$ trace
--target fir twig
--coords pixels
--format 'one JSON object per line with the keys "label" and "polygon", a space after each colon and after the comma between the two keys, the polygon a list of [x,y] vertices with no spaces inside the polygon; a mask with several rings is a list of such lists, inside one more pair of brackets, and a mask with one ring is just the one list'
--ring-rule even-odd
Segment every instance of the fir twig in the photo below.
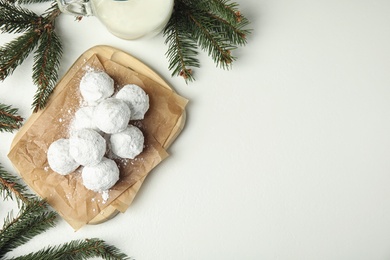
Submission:
{"label": "fir twig", "polygon": [[34,260],[32,259],[41,260],[52,260],[81,259],[79,260],[95,257],[102,257],[103,259],[114,260],[123,260],[130,259],[127,255],[123,253],[117,248],[113,246],[107,244],[102,240],[93,238],[91,239],[79,240],[75,240],[64,244],[59,246],[51,246],[38,251],[37,252],[28,254],[23,256],[13,258],[11,259],[18,260]]}
{"label": "fir twig", "polygon": [[4,199],[11,198],[11,199],[15,198],[18,204],[20,211],[16,217],[13,217],[12,212],[9,213],[3,223],[3,227],[0,231],[0,259],[7,253],[26,242],[36,235],[41,233],[48,228],[53,226],[56,215],[54,212],[47,211],[47,206],[46,202],[29,193],[26,186],[20,184],[20,180],[3,169],[3,168],[0,164],[0,191]]}
{"label": "fir twig", "polygon": [[[21,127],[23,120],[23,118],[17,114],[18,110],[19,109],[13,108],[11,106],[0,103],[0,132],[11,132]],[[1,170],[1,165],[0,168]]]}
{"label": "fir twig", "polygon": [[[35,50],[33,70],[33,81],[37,88],[32,105],[35,112],[41,109],[46,105],[47,101],[55,86],[58,76],[58,72],[62,55],[62,45],[58,36],[55,32],[55,21],[61,12],[55,3],[41,17],[32,12],[20,7],[15,4],[11,4],[4,0],[0,0],[0,12],[5,14],[4,19],[1,15],[0,22],[0,29],[4,32],[12,33],[23,32],[23,34],[1,48],[0,49],[0,81],[11,75],[16,68]],[[20,2],[26,3],[32,1],[36,2],[41,0],[21,0]]]}
{"label": "fir twig", "polygon": [[20,246],[24,244],[32,238],[37,235],[45,231],[49,228],[54,226],[56,217],[56,213],[51,211],[47,211],[47,206],[46,202],[38,199],[31,199],[28,203],[23,205],[17,217],[13,218],[11,214],[9,214],[4,223],[3,228],[0,232],[0,258],[4,256],[7,253]]}
{"label": "fir twig", "polygon": [[208,52],[208,55],[212,57],[217,66],[220,66],[225,69],[229,67],[235,58],[231,56],[231,51],[236,48],[234,45],[229,43],[227,37],[225,37],[225,33],[220,31],[217,24],[209,20],[210,16],[208,16],[206,12],[200,10],[197,12],[188,12],[187,14],[190,20],[190,22],[194,24],[194,36],[198,39],[198,43],[200,47],[204,50]]}
{"label": "fir twig", "polygon": [[31,4],[42,3],[47,2],[51,2],[54,0],[10,0],[8,1],[12,1],[16,4]]}
{"label": "fir twig", "polygon": [[[187,28],[188,24],[183,19],[184,16],[177,12],[175,12],[172,16],[165,29],[163,33],[166,38],[165,44],[168,44],[168,51],[166,52],[169,62],[169,70],[172,70],[172,76],[182,76],[188,81],[193,81],[194,79],[192,74],[192,70],[188,67],[199,67],[199,60],[195,57],[198,55],[196,42],[191,37]],[[176,7],[179,9],[181,7]]]}
{"label": "fir twig", "polygon": [[3,223],[3,227],[0,231],[0,258],[13,249],[25,243],[37,234],[41,233],[48,228],[54,225],[54,220],[56,216],[54,212],[48,212],[46,203],[43,201],[36,198],[35,196],[28,193],[26,186],[20,184],[19,179],[4,170],[0,164],[0,191],[2,194],[4,199],[11,198],[11,199],[15,198],[20,209],[18,216],[13,217],[12,212],[9,213]]}
{"label": "fir twig", "polygon": [[33,81],[38,87],[32,106],[34,107],[34,113],[43,108],[44,108],[52,91],[53,91],[58,78],[58,72],[60,65],[60,61],[62,54],[62,45],[60,39],[54,31],[54,22],[56,18],[61,13],[56,4],[46,13],[44,20],[46,24],[40,38],[40,43],[35,53],[33,71]]}
{"label": "fir twig", "polygon": [[39,18],[35,13],[25,8],[20,7],[13,4],[6,0],[0,0],[0,14],[1,12],[0,21],[0,31],[3,33],[19,33],[27,31],[32,29],[36,26],[35,24]]}
{"label": "fir twig", "polygon": [[39,34],[32,30],[30,30],[10,42],[0,49],[0,80],[4,80],[7,77],[13,73],[13,72],[28,56],[31,53],[38,43],[39,38]]}
{"label": "fir twig", "polygon": [[28,192],[27,187],[21,184],[20,183],[20,179],[12,175],[6,171],[4,169],[0,163],[0,194],[1,192],[4,200],[5,200],[9,198],[12,199],[16,199],[17,203],[18,203],[18,207],[20,207],[22,203],[28,203],[30,199],[34,198],[34,196]]}
{"label": "fir twig", "polygon": [[248,19],[242,15],[238,8],[238,4],[227,0],[175,0],[175,9],[164,31],[166,38],[165,42],[168,46],[167,56],[169,61],[169,69],[173,71],[172,75],[182,75],[186,81],[193,81],[192,70],[188,67],[199,67],[199,61],[196,56],[198,46],[208,54],[218,66],[224,69],[229,69],[236,57],[232,56],[232,51],[238,47],[246,44],[246,36],[252,31],[244,28],[250,23]]}
{"label": "fir twig", "polygon": [[235,45],[240,46],[244,46],[247,42],[246,36],[251,33],[251,29],[245,29],[245,27],[249,25],[249,21],[238,9],[238,4],[233,2],[231,3],[226,0],[205,0],[209,3],[209,7],[206,11],[204,15],[209,17],[210,21],[215,24],[215,29],[224,34],[228,41]]}
{"label": "fir twig", "polygon": [[[55,225],[56,213],[48,210],[48,206],[46,201],[38,199],[36,196],[28,194],[27,189],[24,185],[18,183],[19,179],[6,172],[0,165],[0,191],[5,198],[14,196],[22,202],[21,210],[15,218],[10,212],[4,221],[3,227],[0,231],[0,259],[5,259],[6,254],[10,252],[14,249],[24,244],[35,236],[45,231],[49,228]],[[11,259],[26,260],[45,260],[86,259],[96,257],[100,257],[104,259],[121,260],[129,259],[127,255],[123,253],[117,248],[107,244],[102,240],[93,237],[93,239],[77,240],[55,246],[49,246],[38,251]]]}

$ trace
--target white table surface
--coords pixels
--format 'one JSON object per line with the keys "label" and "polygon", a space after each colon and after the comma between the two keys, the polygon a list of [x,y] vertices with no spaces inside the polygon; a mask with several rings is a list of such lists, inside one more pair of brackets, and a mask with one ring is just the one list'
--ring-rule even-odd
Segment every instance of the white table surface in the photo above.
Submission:
{"label": "white table surface", "polygon": [[[183,132],[169,150],[170,156],[150,174],[128,211],[99,226],[86,226],[76,232],[63,220],[47,232],[38,236],[12,254],[17,255],[79,238],[98,237],[119,248],[130,256],[140,260],[169,259],[372,259],[390,259],[390,10],[390,0],[320,0],[314,1],[294,0],[239,0],[241,12],[252,21],[253,34],[248,37],[248,45],[233,52],[238,58],[230,71],[218,69],[207,55],[200,52],[201,68],[195,70],[196,82],[186,85],[181,78],[171,78],[165,54],[164,38],[160,35],[150,40],[127,41],[114,37],[92,16],[77,23],[71,16],[61,16],[57,24],[59,33],[64,43],[64,55],[60,72],[61,77],[81,53],[93,46],[106,44],[126,51],[150,66],[171,84],[178,93],[190,100],[187,109],[187,120]],[[22,117],[29,118],[35,88],[31,80],[32,56],[0,85],[0,102],[19,108]],[[0,137],[0,162],[8,171],[15,172],[6,156],[14,134],[2,133]],[[0,218],[15,205],[2,202]],[[1,45],[9,41],[15,36],[3,34],[0,38]]]}

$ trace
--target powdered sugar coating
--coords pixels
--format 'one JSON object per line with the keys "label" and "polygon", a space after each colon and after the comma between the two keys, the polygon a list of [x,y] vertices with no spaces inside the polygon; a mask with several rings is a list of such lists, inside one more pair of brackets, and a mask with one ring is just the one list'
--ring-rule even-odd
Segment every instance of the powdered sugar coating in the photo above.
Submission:
{"label": "powdered sugar coating", "polygon": [[94,111],[93,118],[94,123],[99,129],[105,133],[111,134],[120,132],[124,130],[127,126],[130,120],[131,112],[129,108],[124,101],[114,98],[108,98],[99,103],[96,107]]}
{"label": "powdered sugar coating", "polygon": [[84,167],[82,171],[82,177],[83,183],[86,188],[96,192],[102,192],[107,190],[111,188],[119,179],[119,168],[113,160],[103,157],[100,163],[96,164],[98,165]]}
{"label": "powdered sugar coating", "polygon": [[54,171],[62,175],[66,175],[76,170],[80,165],[72,157],[69,152],[69,139],[62,138],[53,142],[48,148],[47,157],[50,168]]}
{"label": "powdered sugar coating", "polygon": [[71,131],[83,129],[91,129],[97,131],[99,130],[96,126],[93,120],[93,116],[94,108],[96,107],[90,106],[85,106],[87,107],[82,107],[77,110],[75,114],[70,128],[72,130]]}
{"label": "powdered sugar coating", "polygon": [[122,158],[126,158],[133,159],[143,151],[144,143],[144,137],[142,131],[138,128],[130,124],[124,131],[111,135],[110,139],[111,149],[114,154]]}
{"label": "powdered sugar coating", "polygon": [[119,90],[115,97],[122,100],[126,102],[126,103],[129,107],[132,113],[131,120],[139,120],[144,119],[144,114],[148,111],[149,107],[149,97],[146,93],[140,86],[133,84],[130,84],[123,86],[123,88]]}
{"label": "powdered sugar coating", "polygon": [[[69,148],[62,147],[57,151],[58,155],[54,156],[62,163],[61,168],[66,168],[72,165],[72,169],[56,169],[59,174],[67,174],[74,171],[81,165],[83,166],[81,175],[85,188],[101,193],[105,202],[108,198],[108,190],[119,180],[120,172],[116,162],[104,156],[107,151],[106,143],[110,143],[113,157],[128,158],[133,159],[143,151],[144,147],[144,137],[141,131],[136,127],[128,124],[130,120],[142,120],[149,107],[149,97],[143,89],[137,85],[131,84],[126,85],[118,92],[117,96],[113,97],[114,89],[114,81],[109,75],[102,71],[90,70],[83,77],[80,82],[79,88],[82,98],[80,105],[82,105],[76,112],[69,128],[70,139],[66,139]],[[51,156],[48,151],[48,161],[52,161]],[[67,155],[67,159],[62,158]]]}
{"label": "powdered sugar coating", "polygon": [[69,151],[74,160],[80,164],[84,166],[91,166],[95,165],[99,163],[103,157],[106,151],[106,142],[104,138],[100,134],[95,131],[91,129],[82,129],[72,132],[72,133],[69,139],[70,146]]}
{"label": "powdered sugar coating", "polygon": [[114,81],[106,72],[102,71],[88,71],[81,79],[79,88],[82,96],[84,100],[90,104],[95,104],[111,96],[114,92]]}

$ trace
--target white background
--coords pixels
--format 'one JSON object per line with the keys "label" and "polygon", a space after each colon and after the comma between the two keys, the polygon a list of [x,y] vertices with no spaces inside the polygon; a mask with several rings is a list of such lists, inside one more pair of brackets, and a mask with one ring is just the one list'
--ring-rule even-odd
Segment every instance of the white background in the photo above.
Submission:
{"label": "white background", "polygon": [[[248,45],[233,52],[238,58],[229,72],[218,68],[206,54],[200,53],[201,68],[195,70],[196,82],[186,85],[181,78],[171,77],[165,55],[166,49],[162,35],[148,40],[127,41],[111,36],[94,16],[76,22],[73,17],[62,15],[56,25],[64,45],[64,55],[60,72],[62,77],[81,53],[95,45],[106,44],[123,50],[138,58],[151,67],[170,83],[177,92],[190,100],[187,110],[187,121],[183,132],[169,150],[170,156],[150,174],[128,211],[99,226],[86,226],[76,232],[62,219],[56,226],[15,251],[13,255],[20,255],[43,247],[81,238],[98,237],[119,248],[130,256],[140,260],[169,259],[355,259],[390,259],[390,0],[238,0],[241,12],[249,18],[254,31],[248,38]],[[31,79],[32,56],[0,85],[0,102],[18,107],[23,117],[29,117],[35,88]],[[0,162],[8,171],[15,172],[6,156],[14,134],[4,133],[0,135]],[[0,210],[2,218],[13,204],[2,202]],[[15,36],[3,34],[0,39],[2,45]]]}

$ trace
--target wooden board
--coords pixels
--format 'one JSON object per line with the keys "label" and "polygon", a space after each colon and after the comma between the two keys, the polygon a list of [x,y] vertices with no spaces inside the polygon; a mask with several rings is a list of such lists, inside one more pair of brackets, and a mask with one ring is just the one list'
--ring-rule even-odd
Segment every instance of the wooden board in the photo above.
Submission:
{"label": "wooden board", "polygon": [[[71,80],[78,70],[86,61],[94,55],[97,55],[100,60],[110,60],[145,76],[155,81],[167,89],[173,90],[168,83],[149,67],[131,55],[110,46],[100,45],[90,48],[80,56],[71,67],[58,84],[65,84]],[[132,202],[145,179],[145,177],[137,182],[117,198],[98,215],[87,224],[98,224],[106,221],[112,218],[120,212],[117,208],[121,208],[122,213]],[[170,135],[162,146],[165,150],[170,146],[180,133],[185,125],[186,115],[185,110],[184,112],[177,122]],[[35,121],[37,120],[44,110],[32,114],[15,136],[11,145],[11,150],[20,139]],[[59,89],[55,89],[50,100],[53,100],[62,91]]]}

